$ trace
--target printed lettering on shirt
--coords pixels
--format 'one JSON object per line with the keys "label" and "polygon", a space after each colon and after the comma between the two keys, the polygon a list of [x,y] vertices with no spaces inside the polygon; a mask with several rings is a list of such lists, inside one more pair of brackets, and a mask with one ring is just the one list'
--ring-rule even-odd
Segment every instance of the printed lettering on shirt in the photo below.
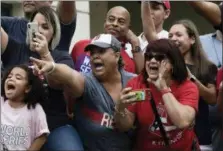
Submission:
{"label": "printed lettering on shirt", "polygon": [[28,144],[28,138],[30,134],[30,128],[28,127],[19,127],[8,125],[6,125],[2,124],[1,127],[1,144],[3,144],[11,146],[19,146],[19,145],[23,146],[27,146]]}
{"label": "printed lettering on shirt", "polygon": [[80,72],[85,73],[87,73],[91,71],[90,58],[88,55],[84,54],[82,55],[80,55],[77,59],[76,63],[75,64],[75,69]]}
{"label": "printed lettering on shirt", "polygon": [[[160,116],[161,121],[166,132],[168,137],[171,138],[170,143],[170,144],[175,143],[178,141],[182,138],[182,135],[183,131],[174,131],[177,130],[177,127],[174,125],[169,121],[168,122],[168,117],[167,113],[163,104],[159,103],[157,106],[157,110]],[[162,136],[160,132],[159,126],[157,121],[154,118],[153,124],[151,124],[148,130],[152,133],[162,138]],[[161,141],[155,140],[157,141],[152,141],[152,144],[155,145],[160,145],[164,146],[165,144],[165,143],[162,139]]]}
{"label": "printed lettering on shirt", "polygon": [[101,121],[101,126],[104,126],[111,129],[114,129],[114,117],[113,116],[108,114],[109,113],[103,113],[103,117]]}
{"label": "printed lettering on shirt", "polygon": [[91,71],[90,60],[89,56],[85,56],[84,60],[81,66],[80,67],[81,72],[83,73],[87,73]]}

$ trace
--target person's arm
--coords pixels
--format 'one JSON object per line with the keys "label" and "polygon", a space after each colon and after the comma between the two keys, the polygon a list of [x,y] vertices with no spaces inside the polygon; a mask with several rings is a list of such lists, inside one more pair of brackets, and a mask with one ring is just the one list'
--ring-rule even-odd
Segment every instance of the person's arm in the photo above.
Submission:
{"label": "person's arm", "polygon": [[73,20],[76,20],[76,14],[77,16],[76,9],[76,2],[74,1],[59,1],[57,6],[57,10],[59,18],[62,23],[66,25],[66,24],[70,24]]}
{"label": "person's arm", "polygon": [[6,49],[6,48],[8,44],[8,35],[1,26],[1,54],[3,54]]}
{"label": "person's arm", "polygon": [[28,150],[29,151],[39,151],[43,145],[44,145],[47,139],[47,138],[46,134],[44,134],[34,140],[34,142],[33,142]]}
{"label": "person's arm", "polygon": [[[195,118],[196,112],[195,108],[192,107],[192,105],[196,104],[197,107],[198,103],[198,98],[199,100],[198,91],[195,85],[194,87],[189,87],[184,89],[184,91],[182,91],[181,97],[177,100],[175,96],[170,92],[168,93],[162,94],[162,98],[166,109],[167,113],[174,125],[181,129],[189,127],[194,122]],[[164,87],[160,90],[168,89],[168,87]]]}
{"label": "person's arm", "polygon": [[154,22],[151,15],[150,3],[147,1],[142,1],[141,6],[141,15],[143,30],[145,36],[148,42],[155,40],[159,39],[158,38],[155,27]]}
{"label": "person's arm", "polygon": [[216,100],[217,96],[216,91],[215,80],[217,73],[217,67],[214,65],[210,65],[209,70],[208,69],[209,73],[207,79],[206,79],[208,84],[206,85],[202,84],[199,79],[196,78],[189,70],[188,68],[189,76],[192,77],[194,79],[194,83],[197,85],[199,92],[200,96],[207,102],[205,103],[212,104],[216,104]]}
{"label": "person's arm", "polygon": [[211,105],[216,104],[216,89],[214,84],[210,84],[210,83],[205,86],[197,79],[196,78],[195,82],[199,90],[199,93],[202,98],[204,98],[204,99],[207,103]]}
{"label": "person's arm", "polygon": [[212,24],[215,26],[218,26],[221,22],[221,11],[218,5],[212,2],[198,1],[188,1],[189,5],[193,7],[195,11],[205,18]]}
{"label": "person's arm", "polygon": [[52,80],[51,79],[55,80],[60,84],[63,86],[64,91],[65,91],[70,94],[74,97],[76,98],[81,96],[83,94],[84,90],[84,86],[85,80],[83,75],[75,70],[72,69],[68,66],[64,64],[58,64],[53,62],[45,61],[37,59],[30,57],[31,61],[39,68],[35,70],[37,70],[39,74],[45,74],[48,80]]}
{"label": "person's arm", "polygon": [[[126,37],[127,41],[131,44],[132,48],[133,59],[136,67],[136,73],[139,74],[142,70],[144,66],[144,56],[142,51],[140,47],[140,43],[138,37],[130,30],[129,30]],[[138,49],[140,50],[135,50]]]}
{"label": "person's arm", "polygon": [[[136,104],[131,105],[129,104],[133,102],[135,98],[133,96],[130,92],[132,89],[131,87],[128,87],[123,89],[120,96],[120,100],[118,104],[117,104],[115,108],[114,118],[116,125],[116,126],[119,130],[124,132],[129,130],[133,127],[135,119],[136,118],[134,113],[130,111],[126,108],[130,105],[132,111],[135,111],[136,107]],[[130,98],[132,99],[129,99]]]}

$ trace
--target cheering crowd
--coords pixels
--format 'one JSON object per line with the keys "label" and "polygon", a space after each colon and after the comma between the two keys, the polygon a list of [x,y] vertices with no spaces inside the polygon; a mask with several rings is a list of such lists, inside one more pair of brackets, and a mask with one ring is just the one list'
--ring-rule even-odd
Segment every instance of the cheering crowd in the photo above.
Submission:
{"label": "cheering crowd", "polygon": [[144,1],[140,2],[143,32],[137,36],[130,28],[131,16],[127,9],[121,6],[115,6],[108,11],[104,23],[104,33],[100,33],[91,39],[84,39],[76,42],[72,49],[71,53],[68,52],[71,40],[76,27],[76,8],[75,1],[59,1],[55,12],[51,7],[52,1],[22,1],[25,18],[1,16],[1,75],[1,150],[7,151],[12,150],[44,151],[69,150],[77,151],[82,150],[93,151],[223,151],[223,81],[222,54],[222,11],[223,5],[205,1],[188,1],[187,4],[194,9],[194,13],[197,13],[211,24],[216,31],[206,35],[200,35],[195,24],[189,19],[183,19],[173,22],[169,30],[163,29],[164,22],[171,14],[171,1]]}

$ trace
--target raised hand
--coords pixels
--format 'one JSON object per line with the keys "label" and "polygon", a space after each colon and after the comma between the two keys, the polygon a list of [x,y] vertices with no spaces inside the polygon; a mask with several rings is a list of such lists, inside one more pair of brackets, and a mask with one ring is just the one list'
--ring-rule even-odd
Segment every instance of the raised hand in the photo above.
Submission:
{"label": "raised hand", "polygon": [[167,61],[163,60],[161,63],[160,67],[159,68],[159,74],[157,79],[155,80],[153,80],[149,78],[148,77],[147,81],[154,84],[157,88],[157,89],[161,90],[167,87],[167,83],[166,81],[168,77],[169,74],[170,76],[170,72],[171,72],[167,64]]}
{"label": "raised hand", "polygon": [[137,100],[136,95],[134,92],[131,92],[132,88],[130,87],[126,87],[128,88],[124,88],[122,91],[120,95],[120,99],[116,106],[117,106],[118,110],[124,110],[129,104],[133,103]]}
{"label": "raised hand", "polygon": [[48,73],[53,71],[55,67],[55,63],[53,62],[45,61],[31,57],[30,58],[30,59],[34,65],[34,68],[39,75],[44,74],[50,74]]}
{"label": "raised hand", "polygon": [[30,43],[30,48],[31,50],[36,52],[42,57],[44,57],[49,54],[49,52],[48,43],[46,37],[38,32],[36,33],[35,34],[35,39],[34,37]]}
{"label": "raised hand", "polygon": [[139,44],[139,40],[137,36],[132,32],[133,31],[129,29],[127,35],[126,33],[126,37],[127,41],[133,45],[135,45]]}

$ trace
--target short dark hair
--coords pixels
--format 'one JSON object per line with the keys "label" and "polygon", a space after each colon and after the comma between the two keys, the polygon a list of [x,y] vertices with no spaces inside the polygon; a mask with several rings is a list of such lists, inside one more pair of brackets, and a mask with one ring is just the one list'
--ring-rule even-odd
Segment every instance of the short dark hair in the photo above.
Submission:
{"label": "short dark hair", "polygon": [[[145,56],[152,52],[157,53],[161,53],[166,55],[170,61],[173,67],[172,78],[174,80],[179,83],[181,83],[187,79],[188,75],[186,65],[178,47],[176,46],[174,42],[168,39],[161,39],[157,40],[150,42],[146,49]],[[145,80],[146,83],[148,76],[144,66],[143,72]]]}
{"label": "short dark hair", "polygon": [[42,81],[38,77],[34,75],[32,69],[27,65],[23,64],[21,65],[16,65],[10,68],[4,73],[1,85],[1,95],[6,99],[7,99],[5,94],[5,90],[4,88],[5,82],[8,76],[14,68],[20,68],[24,70],[26,72],[28,80],[28,85],[32,86],[31,87],[31,89],[25,96],[24,101],[27,105],[29,110],[32,106],[32,108],[35,108],[36,104],[39,103],[42,105],[43,105],[44,101],[44,90]]}

